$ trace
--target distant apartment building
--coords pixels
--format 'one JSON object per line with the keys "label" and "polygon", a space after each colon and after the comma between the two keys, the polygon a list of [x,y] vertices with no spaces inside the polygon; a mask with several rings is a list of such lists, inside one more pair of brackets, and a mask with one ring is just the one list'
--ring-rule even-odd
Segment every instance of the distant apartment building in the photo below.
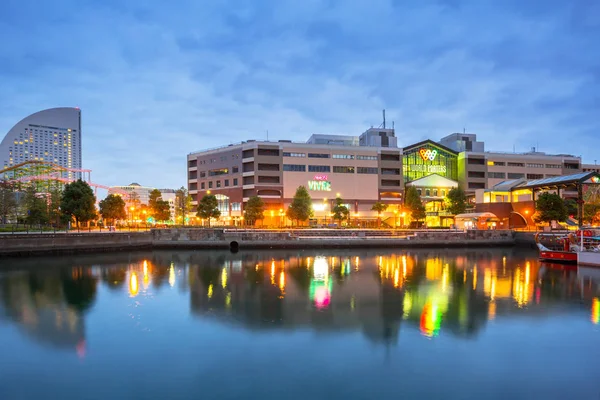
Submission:
{"label": "distant apartment building", "polygon": [[583,164],[582,167],[582,171],[585,172],[593,172],[600,173],[600,165],[596,164]]}
{"label": "distant apartment building", "polygon": [[582,171],[581,157],[565,154],[548,154],[538,151],[534,148],[529,152],[517,153],[485,151],[484,143],[477,141],[476,135],[455,133],[441,139],[439,143],[459,153],[459,166],[458,181],[463,189],[472,194],[478,189],[490,188],[506,180],[523,179],[530,180],[548,178],[577,173]]}
{"label": "distant apartment building", "polygon": [[72,179],[77,179],[82,177],[79,171],[82,167],[81,109],[72,107],[62,107],[43,110],[30,115],[21,120],[8,131],[0,143],[0,168],[7,169],[28,162],[42,162],[51,163],[64,168],[63,178]]}
{"label": "distant apartment building", "polygon": [[[113,194],[122,195],[124,199],[127,203],[137,203],[147,205],[149,200],[149,193],[156,188],[150,187],[144,187],[137,183],[132,183],[124,186],[112,186],[109,188],[108,195]],[[126,196],[122,194],[127,193]]]}

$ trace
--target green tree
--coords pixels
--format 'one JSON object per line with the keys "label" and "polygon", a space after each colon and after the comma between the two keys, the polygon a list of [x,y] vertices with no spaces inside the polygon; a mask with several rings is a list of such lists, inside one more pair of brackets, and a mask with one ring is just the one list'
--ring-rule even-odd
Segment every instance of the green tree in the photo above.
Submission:
{"label": "green tree", "polygon": [[572,199],[564,199],[565,207],[566,205],[568,215],[571,216],[577,217],[578,211],[578,206],[576,200]]}
{"label": "green tree", "polygon": [[296,220],[298,224],[298,222],[302,221],[306,221],[313,216],[312,201],[307,189],[303,186],[299,186],[297,189],[293,199],[286,213],[287,217],[292,220]]}
{"label": "green tree", "polygon": [[203,219],[208,220],[208,224],[210,228],[210,218],[216,218],[220,217],[221,213],[218,207],[218,201],[214,195],[206,195],[199,201],[198,207],[197,216]]}
{"label": "green tree", "polygon": [[244,209],[244,218],[247,223],[253,226],[257,220],[262,220],[264,217],[265,206],[264,202],[261,198],[257,196],[252,196],[248,201]]}
{"label": "green tree", "polygon": [[546,222],[550,225],[551,221],[556,221],[563,222],[567,220],[568,216],[568,210],[562,198],[557,194],[545,192],[540,194],[536,202],[536,214],[533,220],[537,223]]}
{"label": "green tree", "polygon": [[0,223],[7,223],[8,219],[10,215],[14,214],[17,208],[17,201],[14,186],[6,182],[0,182]]}
{"label": "green tree", "polygon": [[188,213],[192,211],[192,202],[193,200],[186,188],[182,187],[176,190],[175,209],[175,218],[176,222],[180,217],[184,226],[185,224],[185,220]]}
{"label": "green tree", "polygon": [[62,196],[62,189],[59,187],[54,187],[50,189],[49,194],[48,211],[49,221],[56,226],[60,225],[62,219],[62,213],[60,207]]}
{"label": "green tree", "polygon": [[68,216],[75,219],[76,225],[78,228],[80,223],[86,223],[96,218],[95,197],[93,191],[87,182],[80,179],[66,185],[63,192],[61,202],[61,209],[64,215]]}
{"label": "green tree", "polygon": [[380,201],[378,201],[372,206],[371,210],[374,211],[376,211],[378,215],[378,226],[382,225],[381,224],[381,213],[386,211],[388,207],[388,205]]}
{"label": "green tree", "polygon": [[48,208],[46,199],[39,196],[43,196],[38,193],[35,185],[30,185],[26,188],[23,200],[23,204],[25,212],[25,221],[29,224],[44,224],[48,223]]}
{"label": "green tree", "polygon": [[149,200],[148,205],[150,210],[150,214],[158,221],[168,221],[171,216],[170,211],[170,207],[168,202],[162,199],[162,193],[157,189],[153,189],[149,194]]}
{"label": "green tree", "polygon": [[414,186],[408,186],[405,193],[405,206],[411,213],[411,219],[417,222],[417,223],[425,218],[426,214],[425,212],[425,208],[422,202],[419,194],[417,190]]}
{"label": "green tree", "polygon": [[118,195],[110,194],[104,199],[99,203],[99,211],[102,216],[102,218],[108,222],[108,225],[114,225],[116,220],[123,219],[127,219],[127,214],[125,208],[125,202],[122,197]]}
{"label": "green tree", "polygon": [[335,201],[334,207],[332,209],[333,215],[333,219],[338,221],[338,222],[341,227],[341,224],[344,219],[348,219],[350,213],[348,208],[345,205],[340,197],[337,197]]}
{"label": "green tree", "polygon": [[446,210],[452,215],[456,215],[464,213],[467,207],[467,198],[465,193],[460,187],[456,187],[451,189],[448,193],[445,199],[446,206]]}

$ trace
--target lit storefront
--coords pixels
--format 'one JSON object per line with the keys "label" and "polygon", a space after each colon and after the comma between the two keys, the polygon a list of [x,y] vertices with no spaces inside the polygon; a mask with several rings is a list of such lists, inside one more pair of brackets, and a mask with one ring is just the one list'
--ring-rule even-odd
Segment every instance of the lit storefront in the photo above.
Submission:
{"label": "lit storefront", "polygon": [[458,187],[458,153],[432,141],[429,140],[404,148],[403,153],[403,173],[406,186],[415,186],[425,204],[426,210],[426,226],[450,226],[453,222],[452,216],[446,213],[444,199],[449,191],[453,188]]}

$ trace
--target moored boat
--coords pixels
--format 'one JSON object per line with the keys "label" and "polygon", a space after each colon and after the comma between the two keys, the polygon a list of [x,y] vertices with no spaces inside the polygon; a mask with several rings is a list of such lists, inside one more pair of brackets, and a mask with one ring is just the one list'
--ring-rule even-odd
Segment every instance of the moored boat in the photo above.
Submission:
{"label": "moored boat", "polygon": [[577,254],[572,247],[572,240],[566,234],[540,233],[535,234],[535,241],[539,251],[539,259],[543,261],[547,261],[576,264],[578,260]]}

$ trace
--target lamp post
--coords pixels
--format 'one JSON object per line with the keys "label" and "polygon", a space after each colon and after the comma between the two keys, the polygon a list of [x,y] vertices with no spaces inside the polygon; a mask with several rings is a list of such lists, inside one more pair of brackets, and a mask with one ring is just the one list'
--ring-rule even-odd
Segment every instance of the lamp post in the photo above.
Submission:
{"label": "lamp post", "polygon": [[284,218],[283,220],[284,214],[283,208],[279,210],[280,222],[280,228],[284,227],[283,226],[283,224]]}

